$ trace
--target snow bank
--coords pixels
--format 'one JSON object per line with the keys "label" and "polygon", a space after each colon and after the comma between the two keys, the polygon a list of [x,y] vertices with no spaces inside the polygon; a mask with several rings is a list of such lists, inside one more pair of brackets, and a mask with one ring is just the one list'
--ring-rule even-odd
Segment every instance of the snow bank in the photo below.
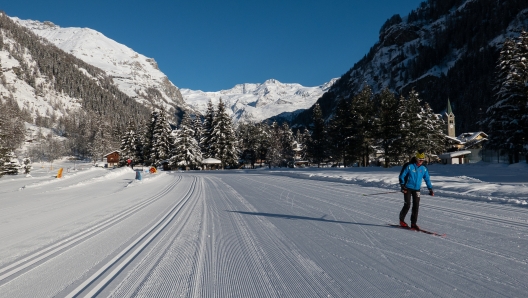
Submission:
{"label": "snow bank", "polygon": [[[464,199],[521,205],[528,205],[528,164],[522,163],[510,165],[498,164],[477,163],[462,165],[445,165],[435,164],[428,167],[431,175],[431,179],[436,196]],[[357,184],[362,186],[382,188],[388,191],[396,191],[400,190],[398,178],[401,167],[395,167],[387,169],[376,167],[354,168],[311,168],[289,169],[273,169],[268,172],[286,176]]]}

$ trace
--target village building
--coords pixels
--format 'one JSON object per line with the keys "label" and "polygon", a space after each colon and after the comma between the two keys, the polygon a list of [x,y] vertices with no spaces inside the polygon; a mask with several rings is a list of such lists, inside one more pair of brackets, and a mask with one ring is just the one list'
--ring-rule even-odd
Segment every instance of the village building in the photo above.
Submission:
{"label": "village building", "polygon": [[213,158],[208,158],[206,159],[205,159],[201,162],[204,167],[204,170],[212,170],[221,169],[222,167],[222,163],[220,160]]}
{"label": "village building", "polygon": [[106,162],[105,167],[114,167],[119,165],[119,157],[120,159],[119,153],[121,152],[116,150],[104,155],[103,157],[106,158]]}
{"label": "village building", "polygon": [[439,155],[438,156],[444,164],[461,164],[478,162],[482,160],[482,150],[484,142],[488,140],[488,135],[482,131],[476,132],[469,132],[460,134],[458,137],[455,137],[455,117],[449,99],[448,99],[446,112],[444,113],[443,118],[446,124],[445,130],[446,134],[446,142],[447,152]]}

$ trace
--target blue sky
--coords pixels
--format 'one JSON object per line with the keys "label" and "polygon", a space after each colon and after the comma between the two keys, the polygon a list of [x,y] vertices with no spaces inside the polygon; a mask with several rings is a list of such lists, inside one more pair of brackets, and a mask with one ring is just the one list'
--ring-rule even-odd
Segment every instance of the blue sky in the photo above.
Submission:
{"label": "blue sky", "polygon": [[50,21],[62,27],[87,27],[98,31],[110,38],[131,48],[137,52],[156,60],[160,68],[176,86],[195,90],[214,91],[229,89],[239,83],[261,83],[268,79],[274,78],[284,83],[299,83],[305,86],[317,86],[343,74],[365,55],[378,39],[379,29],[388,18],[397,13],[403,17],[420,5],[421,0],[327,0],[323,1],[307,0],[216,1],[200,0],[171,1],[103,0],[78,1],[54,0],[39,1],[15,0],[2,3],[0,8],[10,16],[41,21]]}

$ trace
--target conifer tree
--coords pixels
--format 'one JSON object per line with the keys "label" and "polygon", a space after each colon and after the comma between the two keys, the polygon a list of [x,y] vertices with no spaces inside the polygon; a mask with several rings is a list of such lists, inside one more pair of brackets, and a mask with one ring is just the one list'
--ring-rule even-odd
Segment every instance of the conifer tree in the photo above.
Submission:
{"label": "conifer tree", "polygon": [[324,159],[327,151],[327,137],[326,126],[322,115],[322,111],[318,103],[316,103],[313,110],[312,121],[313,119],[313,126],[311,136],[308,147],[309,156],[312,158],[313,162],[317,163],[319,168]]}
{"label": "conifer tree", "polygon": [[209,100],[207,107],[207,111],[206,111],[202,128],[202,134],[201,138],[200,143],[201,150],[204,158],[208,158],[213,156],[212,148],[210,147],[214,125],[215,114],[215,110],[211,100]]}
{"label": "conifer tree", "polygon": [[250,122],[245,123],[239,123],[236,131],[239,142],[239,148],[241,152],[241,157],[245,162],[249,162],[252,169],[254,169],[256,160],[257,160],[258,142],[259,135],[258,134],[257,124]]}
{"label": "conifer tree", "polygon": [[157,166],[163,161],[169,159],[174,142],[171,136],[171,129],[164,112],[160,111],[155,118],[153,125],[151,145],[150,152],[149,160],[152,165]]}
{"label": "conifer tree", "polygon": [[397,161],[401,155],[401,148],[397,145],[401,135],[399,114],[396,112],[398,108],[398,101],[396,97],[389,89],[386,88],[382,90],[379,96],[379,109],[378,113],[379,125],[376,130],[376,137],[379,141],[379,145],[383,150],[383,156],[385,160],[384,167],[389,167],[391,162],[397,162]]}
{"label": "conifer tree", "polygon": [[401,138],[398,142],[398,146],[402,149],[402,156],[406,162],[411,159],[418,150],[422,149],[423,143],[427,137],[427,133],[424,122],[422,119],[423,113],[422,114],[421,100],[418,93],[414,89],[409,92],[408,98],[400,97],[398,112],[400,119]]}
{"label": "conifer tree", "polygon": [[212,132],[210,136],[210,140],[208,145],[208,149],[212,157],[219,159],[222,163],[222,168],[235,165],[237,163],[238,157],[237,143],[231,118],[227,113],[223,101],[220,99],[213,122]]}
{"label": "conifer tree", "polygon": [[121,139],[120,154],[120,164],[125,165],[129,159],[135,162],[138,160],[137,155],[137,151],[136,144],[137,146],[136,128],[134,124],[130,121],[127,126],[126,130]]}
{"label": "conifer tree", "polygon": [[286,165],[284,166],[288,166],[288,163],[292,163],[294,158],[294,153],[293,149],[294,137],[292,132],[287,122],[284,122],[281,128],[281,153],[282,159],[286,161]]}
{"label": "conifer tree", "polygon": [[24,174],[29,175],[31,171],[32,167],[32,165],[31,161],[29,157],[27,157],[23,159],[23,164]]}
{"label": "conifer tree", "polygon": [[489,140],[486,145],[487,148],[498,150],[502,153],[508,153],[511,163],[519,161],[519,152],[526,151],[525,147],[528,140],[528,66],[528,33],[523,31],[517,42],[509,39],[505,41],[501,50],[497,67],[497,79],[495,89],[495,94],[496,102],[487,109],[487,118],[482,122],[488,129]]}
{"label": "conifer tree", "polygon": [[444,127],[445,127],[443,119],[439,115],[434,113],[432,109],[428,103],[425,103],[423,110],[423,114],[422,118],[424,121],[425,139],[423,139],[421,148],[427,153],[432,154],[441,154],[445,149],[445,140]]}
{"label": "conifer tree", "polygon": [[270,147],[270,130],[269,126],[265,123],[259,123],[255,125],[255,135],[256,159],[260,160],[260,167],[262,164],[266,159],[267,154],[268,156],[268,151]]}
{"label": "conifer tree", "polygon": [[338,161],[341,160],[346,167],[348,161],[346,152],[347,153],[352,132],[351,121],[351,116],[349,103],[343,98],[341,98],[336,108],[334,117],[330,120],[329,125],[330,146],[331,146],[332,155],[335,156]]}
{"label": "conifer tree", "polygon": [[202,121],[198,115],[195,115],[193,120],[192,123],[194,133],[194,137],[199,145],[202,137],[203,127]]}
{"label": "conifer tree", "polygon": [[136,148],[136,152],[135,154],[137,158],[136,163],[144,164],[147,159],[149,150],[148,127],[145,121],[141,120],[138,125],[137,128],[135,148]]}
{"label": "conifer tree", "polygon": [[268,163],[269,167],[274,166],[280,166],[281,161],[282,157],[281,152],[282,154],[281,128],[275,120],[270,127],[270,136],[269,143],[270,145],[266,156]]}
{"label": "conifer tree", "polygon": [[187,166],[191,169],[195,169],[198,164],[202,161],[202,156],[200,148],[198,143],[195,137],[195,132],[193,128],[193,122],[189,114],[185,114],[183,118],[179,128],[176,133],[173,155],[170,161],[171,167],[175,168],[179,166],[177,165],[183,164]]}
{"label": "conifer tree", "polygon": [[374,129],[376,126],[376,122],[375,111],[373,103],[373,94],[370,86],[366,85],[359,94],[352,99],[351,108],[351,124],[353,128],[351,139],[352,151],[351,149],[352,155],[359,159],[362,166],[367,166],[369,162],[369,155],[373,152],[374,136]]}
{"label": "conifer tree", "polygon": [[5,158],[5,162],[3,168],[3,173],[7,175],[18,175],[20,167],[20,164],[14,152],[13,151],[9,151]]}

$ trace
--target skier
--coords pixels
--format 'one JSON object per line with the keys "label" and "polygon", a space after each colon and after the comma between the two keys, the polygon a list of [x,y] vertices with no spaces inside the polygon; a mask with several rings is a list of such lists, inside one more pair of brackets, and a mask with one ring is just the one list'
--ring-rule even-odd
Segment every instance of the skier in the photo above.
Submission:
{"label": "skier", "polygon": [[420,230],[416,223],[417,222],[420,198],[420,190],[423,179],[426,183],[430,195],[434,197],[434,194],[427,167],[422,164],[425,158],[425,153],[421,150],[416,153],[416,156],[412,158],[411,162],[405,164],[400,172],[399,179],[401,190],[404,195],[404,205],[399,216],[400,222],[400,226],[408,228],[405,218],[411,206],[411,195],[412,197],[411,229]]}

